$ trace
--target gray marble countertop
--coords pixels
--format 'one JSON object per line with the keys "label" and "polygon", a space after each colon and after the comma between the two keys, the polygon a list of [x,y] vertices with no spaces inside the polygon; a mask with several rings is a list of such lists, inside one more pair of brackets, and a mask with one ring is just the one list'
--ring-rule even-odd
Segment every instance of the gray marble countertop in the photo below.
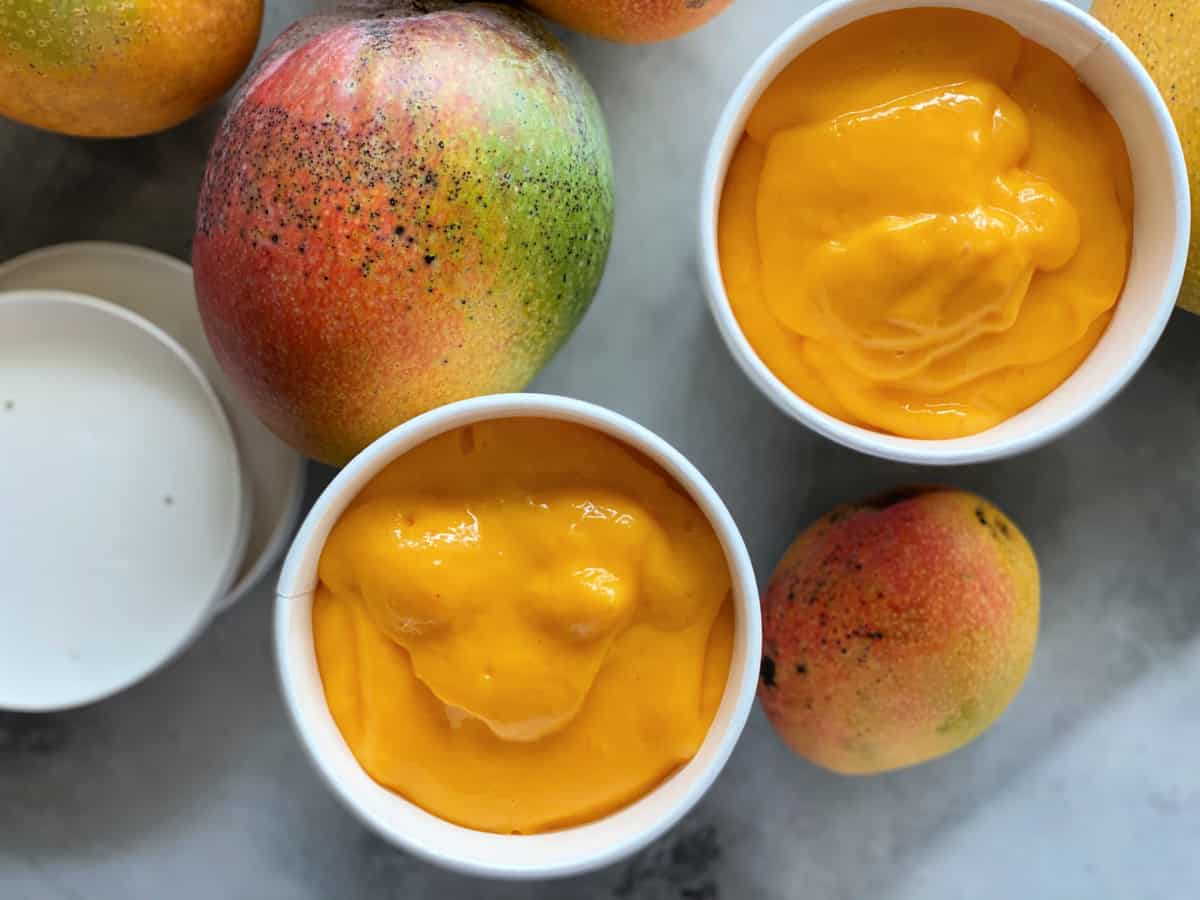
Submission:
{"label": "gray marble countertop", "polygon": [[[0,896],[3,900],[171,898],[515,898],[733,900],[1106,898],[1197,900],[1200,884],[1200,319],[1177,311],[1162,343],[1138,379],[1107,410],[1066,439],[1018,460],[933,474],[994,498],[1026,531],[1042,560],[1044,613],[1039,652],[1024,691],[998,725],[972,746],[939,762],[881,777],[854,780],[825,773],[790,755],[757,710],[725,773],[694,814],[643,856],[585,878],[537,885],[494,885],[441,872],[385,845],[344,812],[310,767],[285,717],[274,677],[269,631],[272,585],[266,581],[167,670],[118,698],[80,711],[40,718],[0,713]],[[812,435],[771,407],[737,370],[712,324],[701,296],[694,239],[698,184],[708,139],[723,103],[754,56],[813,0],[741,0],[716,24],[668,46],[625,47],[567,38],[606,108],[618,175],[618,224],[607,276],[589,316],[534,387],[606,404],[660,431],[708,475],[740,523],[762,577],[799,528],[838,502],[931,473],[859,457]],[[38,246],[77,239],[129,240],[187,258],[196,190],[217,117],[214,112],[159,137],[125,142],[79,142],[0,122],[0,260]],[[266,36],[319,2],[271,0]],[[330,476],[313,467],[310,500]]]}

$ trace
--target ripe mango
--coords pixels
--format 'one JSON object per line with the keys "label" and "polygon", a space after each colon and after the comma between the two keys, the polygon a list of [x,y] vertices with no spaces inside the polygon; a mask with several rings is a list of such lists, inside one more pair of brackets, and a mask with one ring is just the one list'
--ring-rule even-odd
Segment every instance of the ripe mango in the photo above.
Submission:
{"label": "ripe mango", "polygon": [[199,308],[213,352],[245,403],[281,438],[311,457],[340,466],[393,426],[438,406],[467,397],[522,389],[566,340],[595,295],[609,251],[613,222],[613,168],[602,112],[592,89],[558,42],[531,15],[509,6],[448,0],[339,0],[338,12],[301,19],[281,35],[237,93],[213,146],[199,198],[192,257]]}
{"label": "ripe mango", "polygon": [[642,43],[662,41],[678,37],[704,24],[727,8],[734,0],[526,0],[527,4],[549,18],[570,28],[593,36],[624,43]]}
{"label": "ripe mango", "polygon": [[947,488],[927,487],[901,490],[834,509],[802,533],[787,551],[763,594],[764,653],[758,696],[772,724],[794,752],[821,766],[842,774],[871,774],[918,764],[958,749],[988,729],[1018,693],[1033,659],[1039,620],[1039,574],[1034,552],[1015,524],[988,501],[972,494]]}
{"label": "ripe mango", "polygon": [[204,109],[231,87],[249,63],[258,41],[263,15],[263,0],[0,0],[0,116],[63,134],[101,138],[140,136],[172,127]]}
{"label": "ripe mango", "polygon": [[1200,4],[1193,0],[1096,0],[1092,8],[1093,14],[1125,41],[1141,60],[1155,81],[1167,102],[1179,132],[1188,164],[1193,198],[1193,221],[1191,250],[1179,305],[1193,313],[1200,314],[1200,56],[1195,49],[1200,38]]}

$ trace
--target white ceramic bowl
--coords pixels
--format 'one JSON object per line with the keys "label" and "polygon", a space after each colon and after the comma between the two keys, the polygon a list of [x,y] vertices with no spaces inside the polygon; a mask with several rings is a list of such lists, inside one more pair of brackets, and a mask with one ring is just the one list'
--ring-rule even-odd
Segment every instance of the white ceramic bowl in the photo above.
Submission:
{"label": "white ceramic bowl", "polygon": [[[796,22],[757,59],[730,99],[717,126],[703,177],[700,222],[702,277],[716,323],[736,360],[754,384],[781,409],[818,433],[845,446],[878,457],[918,464],[965,464],[1017,455],[1061,436],[1101,408],[1134,376],[1157,342],[1171,314],[1180,289],[1188,251],[1191,218],[1188,180],[1183,152],[1172,119],[1154,83],[1133,53],[1097,20],[1063,0],[832,0]],[[883,12],[914,7],[951,7],[977,11],[1007,22],[1030,39],[1061,55],[1110,111],[1124,135],[1131,160],[1135,190],[1133,253],[1127,283],[1108,330],[1092,353],[1066,382],[1034,406],[983,433],[953,440],[921,440],[896,437],[857,427],[824,413],[797,396],[764,365],[740,329],[726,295],[717,252],[717,218],[727,168],[752,108],[777,75],[804,50],[833,32],[857,20]]]}
{"label": "white ceramic bowl", "polygon": [[63,292],[25,291],[0,293],[0,655],[0,709],[45,712],[97,701],[140,681],[179,653],[204,627],[232,585],[244,554],[250,518],[233,432],[208,381],[180,345],[155,326],[121,307],[90,297]]}
{"label": "white ceramic bowl", "polygon": [[[723,767],[741,733],[754,700],[761,655],[761,624],[757,585],[748,553],[735,523],[718,495],[691,463],[658,436],[617,413],[573,399],[535,394],[512,394],[478,398],[450,404],[403,424],[374,442],[341,471],[318,500],[301,527],[281,572],[275,619],[275,640],[284,697],[305,748],[330,787],[360,820],[390,842],[432,862],[470,874],[509,879],[547,878],[574,874],[609,864],[644,847],[677,822],[701,797]],[[684,487],[708,517],[724,549],[732,577],[736,629],[732,661],[723,699],[709,732],[694,759],[634,804],[595,822],[550,833],[518,836],[485,833],[454,825],[428,813],[373,781],[355,761],[328,710],[314,653],[311,614],[319,557],[332,526],[363,487],[392,460],[437,435],[469,423],[512,417],[534,417],[576,422],[617,438],[652,459]]]}

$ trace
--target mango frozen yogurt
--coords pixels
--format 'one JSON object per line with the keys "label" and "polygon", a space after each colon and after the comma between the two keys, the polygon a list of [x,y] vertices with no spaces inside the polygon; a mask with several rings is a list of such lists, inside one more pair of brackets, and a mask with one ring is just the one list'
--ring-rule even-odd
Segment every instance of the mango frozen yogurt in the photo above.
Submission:
{"label": "mango frozen yogurt", "polygon": [[721,545],[700,508],[668,475],[638,452],[590,428],[558,421],[526,418],[481,422],[439,435],[398,458],[370,482],[333,528],[321,556],[312,621],[317,659],[329,708],[352,753],[371,777],[439,817],[470,828],[503,833],[536,833],[603,817],[651,790],[698,751],[720,703],[730,665],[734,626],[730,575]]}
{"label": "mango frozen yogurt", "polygon": [[1076,369],[1102,336],[1124,285],[1131,248],[1133,192],[1128,156],[1116,123],[1064,60],[994,18],[962,10],[921,8],[876,15],[837,31],[802,53],[769,87],[752,112],[726,178],[718,222],[718,247],[727,296],[741,329],[759,357],[792,391],[821,410],[856,425],[908,438],[957,438],[986,430],[1047,396]]}

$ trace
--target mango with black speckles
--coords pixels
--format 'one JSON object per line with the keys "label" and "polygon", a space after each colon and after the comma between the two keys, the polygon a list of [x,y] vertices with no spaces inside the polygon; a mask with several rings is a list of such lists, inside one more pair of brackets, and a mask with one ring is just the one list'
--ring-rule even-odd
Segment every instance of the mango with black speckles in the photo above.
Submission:
{"label": "mango with black speckles", "polygon": [[625,43],[646,43],[676,38],[706,23],[731,5],[732,0],[526,0],[528,5],[554,20],[572,29],[594,36]]}
{"label": "mango with black speckles", "polygon": [[90,137],[129,137],[160,131],[184,121],[212,103],[233,85],[250,61],[258,41],[263,15],[263,0],[0,0],[0,115],[55,132]]}
{"label": "mango with black speckles", "polygon": [[1193,0],[1094,0],[1091,12],[1130,46],[1145,66],[1166,100],[1179,132],[1188,166],[1193,203],[1191,246],[1185,277],[1178,303],[1185,310],[1200,315],[1200,50],[1200,4]]}
{"label": "mango with black speckles", "polygon": [[948,488],[922,487],[901,490],[833,510],[799,535],[778,565],[763,596],[764,652],[758,696],[776,731],[797,754],[825,768],[844,774],[871,774],[918,764],[961,748],[989,728],[1012,701],[1024,681],[1034,655],[1039,621],[1039,575],[1035,554],[1017,526],[991,503],[973,494]]}
{"label": "mango with black speckles", "polygon": [[565,341],[586,310],[599,284],[611,241],[614,199],[611,157],[599,103],[583,76],[533,16],[505,6],[426,1],[356,5],[361,9],[304,19],[282,35],[237,95],[213,145],[199,200],[193,260],[200,311],[215,354],[240,395],[275,433],[307,455],[341,465],[377,437],[411,417],[456,399],[522,389]]}

